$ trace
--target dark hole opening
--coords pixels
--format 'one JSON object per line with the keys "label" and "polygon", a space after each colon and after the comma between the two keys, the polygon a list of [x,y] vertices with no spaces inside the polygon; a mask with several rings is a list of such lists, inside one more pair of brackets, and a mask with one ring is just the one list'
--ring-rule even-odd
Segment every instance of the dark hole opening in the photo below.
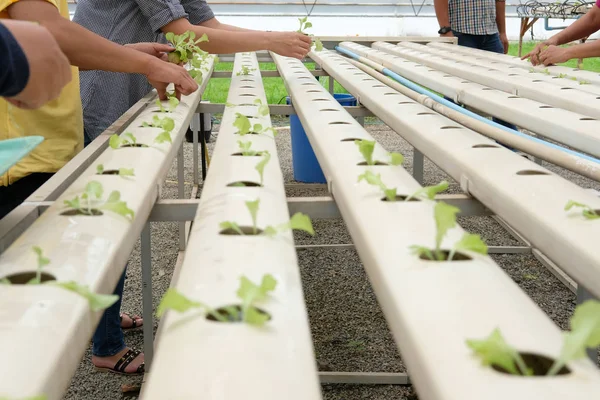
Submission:
{"label": "dark hole opening", "polygon": [[499,148],[499,146],[487,144],[480,144],[476,145],[473,145],[472,148]]}
{"label": "dark hole opening", "polygon": [[324,112],[327,111],[331,112],[332,111],[339,111],[341,110],[333,109],[322,109],[318,111]]}
{"label": "dark hole opening", "polygon": [[[391,202],[406,201],[406,198],[409,196],[403,195],[396,195],[395,200],[390,201],[387,197],[383,197],[380,201]],[[422,200],[418,198],[417,198],[411,198],[407,201],[410,202],[417,202]]]}
{"label": "dark hole opening", "polygon": [[258,157],[263,155],[265,153],[261,151],[259,151],[255,153],[257,154],[247,155],[245,155],[241,152],[237,152],[230,155],[234,156],[238,156],[251,157]]}
{"label": "dark hole opening", "polygon": [[119,170],[112,169],[110,170],[105,170],[100,174],[103,175],[117,175],[119,174]]}
{"label": "dark hole opening", "polygon": [[328,124],[333,125],[350,125],[351,123],[343,121],[334,121],[336,122],[331,122]]}
{"label": "dark hole opening", "polygon": [[79,209],[73,209],[67,210],[61,213],[60,215],[69,216],[100,216],[104,214],[100,211],[100,210],[92,208],[89,214],[88,213],[83,211]]}
{"label": "dark hole opening", "polygon": [[[32,279],[36,277],[36,272],[23,272],[17,273],[4,277],[12,284],[26,284]],[[40,278],[41,282],[54,281],[57,279],[51,274],[45,272],[41,272]]]}
{"label": "dark hole opening", "polygon": [[443,127],[440,128],[444,130],[451,129],[462,129],[462,127],[458,126],[445,126]]}
{"label": "dark hole opening", "polygon": [[[370,166],[385,166],[390,165],[387,163],[379,161],[375,161],[374,163],[375,164]],[[368,165],[366,161],[364,161],[357,164],[359,166],[366,166]]]}
{"label": "dark hole opening", "polygon": [[522,170],[515,173],[518,175],[530,176],[537,175],[549,175],[549,173],[543,171],[529,170]]}
{"label": "dark hole opening", "polygon": [[139,148],[148,147],[147,145],[143,144],[135,143],[137,144],[125,144],[119,147],[122,147],[120,148],[133,147],[137,147]]}
{"label": "dark hole opening", "polygon": [[341,142],[354,142],[358,140],[358,141],[365,140],[364,138],[344,138],[346,139],[342,139]]}
{"label": "dark hole opening", "polygon": [[258,183],[250,181],[238,181],[227,184],[227,187],[262,187],[262,185]]}
{"label": "dark hole opening", "polygon": [[[247,235],[252,236],[262,234],[263,230],[259,228],[256,228],[256,232],[255,232],[253,227],[251,226],[239,226],[240,230],[242,231],[244,235]],[[229,235],[240,236],[239,232],[237,232],[233,229],[229,228],[225,229],[224,229],[219,232],[222,235]]]}
{"label": "dark hole opening", "polygon": [[[422,254],[418,257],[422,260],[433,262],[447,262],[448,258],[450,254],[450,251],[446,250],[440,250],[441,255],[442,253],[443,259],[441,260],[437,260],[439,259],[433,260],[429,259],[425,254]],[[455,252],[451,261],[449,262],[460,261],[464,261],[471,260],[473,259],[469,256],[463,253],[459,252]],[[433,254],[434,250],[430,249]]]}
{"label": "dark hole opening", "polygon": [[[531,368],[533,371],[533,376],[546,376],[551,367],[554,362],[555,361],[545,356],[532,353],[528,353],[520,352],[520,354],[527,367]],[[563,366],[561,370],[556,375],[566,375],[571,373],[571,371],[567,366]],[[491,365],[493,369],[501,373],[509,374],[511,373],[501,367],[495,365]],[[521,371],[517,368],[520,376],[522,376]]]}
{"label": "dark hole opening", "polygon": [[[227,322],[235,323],[238,322],[243,322],[242,307],[241,305],[230,305],[215,309],[215,312],[221,316],[227,319]],[[271,315],[267,312],[257,307],[255,307],[259,313],[268,317],[268,320],[271,320]],[[207,314],[206,319],[211,321],[218,322],[225,322],[221,321],[211,314]]]}

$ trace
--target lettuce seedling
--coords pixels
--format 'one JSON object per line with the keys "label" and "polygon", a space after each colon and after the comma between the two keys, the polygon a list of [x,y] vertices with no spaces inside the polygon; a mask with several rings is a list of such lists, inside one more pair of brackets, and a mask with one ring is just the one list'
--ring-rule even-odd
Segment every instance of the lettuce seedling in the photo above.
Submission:
{"label": "lettuce seedling", "polygon": [[110,137],[109,144],[111,148],[116,149],[126,146],[141,147],[149,147],[143,143],[138,145],[136,137],[130,132],[126,132],[121,136],[114,134]]}
{"label": "lettuce seedling", "polygon": [[167,93],[168,102],[169,104],[169,108],[168,110],[164,108],[163,104],[160,99],[157,99],[155,103],[157,107],[158,107],[160,112],[165,113],[171,113],[176,109],[179,104],[179,100],[176,98],[174,94]]}
{"label": "lettuce seedling", "polygon": [[160,144],[167,142],[172,143],[172,140],[170,132],[164,131],[160,133],[155,137],[154,142]]}
{"label": "lettuce seedling", "polygon": [[263,151],[259,151],[251,150],[252,142],[247,142],[237,141],[238,145],[239,145],[240,153],[244,156],[256,156],[264,154],[264,152]]}
{"label": "lettuce seedling", "polygon": [[166,39],[176,48],[168,54],[168,61],[176,64],[186,63],[192,59],[195,53],[204,52],[196,44],[203,42],[208,42],[208,35],[204,34],[196,41],[196,34],[192,31],[188,31],[180,35],[176,35],[170,31],[166,35]]}
{"label": "lettuce seedling", "polygon": [[308,16],[303,17],[305,18],[298,18],[300,25],[299,29],[296,31],[299,33],[306,34],[306,32],[304,30],[312,27],[312,23],[308,21]]}
{"label": "lettuce seedling", "polygon": [[582,85],[590,84],[591,82],[587,80],[579,80],[579,84]]}
{"label": "lettuce seedling", "polygon": [[568,78],[568,75],[567,74],[559,73],[558,76],[558,78]]}
{"label": "lettuce seedling", "polygon": [[251,134],[265,134],[270,131],[275,137],[277,133],[275,129],[271,127],[264,127],[259,123],[252,125],[248,117],[240,113],[236,113],[236,119],[232,125],[239,130],[234,134],[242,135]]}
{"label": "lettuce seedling", "polygon": [[[127,168],[119,168],[118,171],[118,175],[122,177],[135,176],[133,167],[129,169]],[[103,174],[105,170],[103,164],[98,164],[96,169],[97,173],[97,174],[101,175]]]}
{"label": "lettuce seedling", "polygon": [[358,182],[365,180],[368,184],[376,186],[380,188],[383,192],[388,201],[396,201],[397,189],[395,188],[388,188],[383,182],[381,178],[381,174],[375,175],[372,171],[367,171],[358,177]]}
{"label": "lettuce seedling", "polygon": [[315,38],[314,44],[315,48],[315,51],[319,52],[323,50],[323,45],[320,39],[319,38]]}
{"label": "lettuce seedling", "polygon": [[93,209],[112,211],[126,218],[134,218],[134,211],[128,208],[126,202],[120,200],[120,192],[116,191],[112,191],[106,201],[102,201],[103,192],[103,188],[100,182],[92,181],[86,185],[84,193],[80,197],[79,195],[71,200],[64,200],[64,204],[69,208],[77,211],[83,215],[94,215]]}
{"label": "lettuce seedling", "polygon": [[251,72],[257,70],[254,68],[250,68],[245,65],[242,65],[241,70],[236,73],[236,76],[245,76],[250,75]]}
{"label": "lettuce seedling", "polygon": [[144,122],[142,123],[142,127],[149,127],[160,128],[164,130],[165,131],[170,132],[174,129],[175,125],[175,123],[173,119],[169,117],[160,118],[159,116],[155,115],[154,114],[152,121],[153,122],[147,123],[149,122]]}
{"label": "lettuce seedling", "polygon": [[32,396],[23,398],[19,398],[19,399],[11,397],[12,398],[1,396],[0,395],[0,400],[48,400],[48,397],[45,395],[38,395],[36,396]]}
{"label": "lettuce seedling", "polygon": [[[118,300],[119,296],[117,295],[107,295],[92,293],[87,286],[81,285],[74,281],[63,282],[49,281],[42,283],[41,278],[42,268],[50,263],[50,259],[44,256],[42,249],[38,246],[33,246],[32,249],[37,257],[37,263],[36,276],[26,283],[29,285],[38,285],[45,284],[59,287],[76,293],[83,297],[87,300],[91,310],[95,312],[108,308]],[[11,284],[7,279],[3,279],[2,283],[7,284]]]}
{"label": "lettuce seedling", "polygon": [[[299,212],[292,216],[292,218],[287,222],[276,227],[271,226],[267,226],[264,230],[262,234],[269,236],[273,236],[282,231],[287,230],[299,230],[304,231],[314,236],[314,230],[310,218],[306,215]],[[250,213],[252,221],[252,228],[255,235],[258,233],[257,220],[257,216],[261,199],[257,199],[253,201],[246,201],[245,203],[247,208]],[[240,235],[244,235],[244,234],[239,225],[232,221],[225,221],[220,224],[221,230],[231,229]]]}
{"label": "lettuce seedling", "polygon": [[480,358],[484,366],[497,366],[515,375],[522,375],[531,376],[534,372],[527,367],[519,352],[507,343],[497,327],[487,338],[480,340],[471,339],[466,341],[467,346],[471,348],[476,356]]}
{"label": "lettuce seedling", "polygon": [[263,151],[265,152],[262,152],[263,157],[261,161],[259,161],[255,167],[255,168],[259,174],[260,178],[260,182],[261,186],[263,185],[264,181],[264,169],[266,165],[267,165],[271,158],[271,154],[267,151]]}
{"label": "lettuce seedling", "polygon": [[[376,161],[373,160],[373,154],[376,143],[375,141],[363,140],[355,140],[355,143],[358,147],[360,152],[363,156],[367,165],[376,165]],[[399,153],[388,153],[390,160],[390,164],[396,166],[402,164],[403,160],[403,155]]]}
{"label": "lettuce seedling", "polygon": [[447,181],[441,181],[438,185],[422,187],[412,194],[406,197],[405,201],[408,201],[413,198],[418,198],[423,199],[434,200],[436,195],[443,191],[447,190],[449,185]]}
{"label": "lettuce seedling", "polygon": [[[433,249],[423,246],[410,246],[414,253],[420,256],[424,256],[433,261],[443,261],[445,257],[444,253],[441,248],[441,244],[448,231],[456,226],[456,214],[461,210],[444,202],[438,202],[434,208],[434,215],[436,227],[435,248]],[[480,235],[465,233],[462,238],[458,241],[450,251],[448,256],[447,261],[451,261],[457,251],[469,251],[481,254],[487,254],[487,245],[481,240]]]}
{"label": "lettuce seedling", "polygon": [[568,211],[575,207],[578,208],[582,208],[582,215],[587,219],[592,220],[600,218],[600,215],[594,209],[589,206],[582,203],[576,202],[570,199],[563,210]]}
{"label": "lettuce seedling", "polygon": [[265,116],[269,115],[270,111],[268,104],[263,104],[261,99],[257,99],[253,102],[258,106],[258,115],[261,116]]}

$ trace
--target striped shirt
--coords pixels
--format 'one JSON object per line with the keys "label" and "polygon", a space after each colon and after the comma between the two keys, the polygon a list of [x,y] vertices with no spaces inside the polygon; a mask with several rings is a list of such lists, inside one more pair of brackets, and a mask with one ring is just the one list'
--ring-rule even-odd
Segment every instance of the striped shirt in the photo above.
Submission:
{"label": "striped shirt", "polygon": [[473,35],[488,35],[498,33],[496,18],[496,0],[449,0],[449,13],[450,25],[453,31]]}
{"label": "striped shirt", "polygon": [[[103,37],[119,44],[146,42],[166,42],[160,28],[174,21],[186,17],[192,25],[197,25],[215,17],[205,0],[79,0],[77,6],[73,21]],[[88,140],[93,140],[152,89],[143,75],[110,72],[93,70],[95,71],[80,71],[80,91],[82,100],[85,129]]]}

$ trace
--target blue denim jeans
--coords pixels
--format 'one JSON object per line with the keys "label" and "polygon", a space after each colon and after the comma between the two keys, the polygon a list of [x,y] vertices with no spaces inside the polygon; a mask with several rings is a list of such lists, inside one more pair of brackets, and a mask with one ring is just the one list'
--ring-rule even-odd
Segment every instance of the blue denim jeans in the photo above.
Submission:
{"label": "blue denim jeans", "polygon": [[[104,312],[93,336],[93,355],[100,357],[108,357],[116,354],[123,350],[126,346],[124,340],[123,332],[121,327],[120,312],[123,291],[126,274],[127,264],[113,293],[119,296],[118,301],[108,308]],[[87,146],[92,140],[84,129],[84,146]]]}
{"label": "blue denim jeans", "polygon": [[[489,35],[471,35],[453,31],[454,36],[458,38],[458,44],[462,46],[503,54],[504,53],[504,49],[498,33]],[[497,123],[510,129],[517,130],[515,125],[497,118],[493,117],[492,120]]]}

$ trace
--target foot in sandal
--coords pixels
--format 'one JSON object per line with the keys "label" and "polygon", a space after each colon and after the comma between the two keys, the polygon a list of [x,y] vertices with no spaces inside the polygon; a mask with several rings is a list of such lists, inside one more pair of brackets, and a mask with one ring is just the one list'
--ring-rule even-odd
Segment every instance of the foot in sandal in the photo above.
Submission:
{"label": "foot in sandal", "polygon": [[97,371],[109,372],[126,375],[138,375],[144,373],[144,355],[139,351],[127,347],[113,356],[105,357],[92,356],[92,361]]}
{"label": "foot in sandal", "polygon": [[143,326],[143,319],[138,315],[132,315],[128,313],[122,312],[120,315],[121,328],[125,331],[130,331],[138,329]]}

